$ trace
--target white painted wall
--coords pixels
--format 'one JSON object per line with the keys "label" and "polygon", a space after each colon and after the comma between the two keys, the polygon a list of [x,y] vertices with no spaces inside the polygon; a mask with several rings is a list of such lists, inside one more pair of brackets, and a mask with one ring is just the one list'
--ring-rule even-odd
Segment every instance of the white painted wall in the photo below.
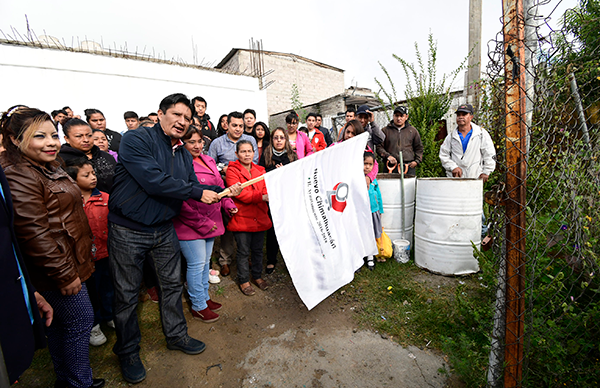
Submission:
{"label": "white painted wall", "polygon": [[68,105],[84,119],[84,108],[96,108],[103,112],[107,120],[107,128],[120,132],[126,129],[123,117],[124,111],[133,110],[141,116],[157,111],[160,101],[166,96],[173,93],[185,93],[190,99],[200,94],[208,103],[207,112],[216,126],[220,115],[236,110],[242,112],[248,107],[257,111],[257,120],[268,122],[266,92],[259,90],[256,78],[172,65],[82,53],[0,44],[0,112],[16,104],[22,104],[49,112]]}

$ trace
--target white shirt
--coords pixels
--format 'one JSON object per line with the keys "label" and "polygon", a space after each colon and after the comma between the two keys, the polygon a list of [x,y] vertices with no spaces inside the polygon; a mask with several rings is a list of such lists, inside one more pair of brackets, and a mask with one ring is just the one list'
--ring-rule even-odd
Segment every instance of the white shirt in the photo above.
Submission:
{"label": "white shirt", "polygon": [[462,176],[465,178],[478,178],[482,174],[490,175],[495,169],[496,164],[495,159],[496,154],[494,145],[490,135],[486,130],[475,124],[471,123],[471,127],[473,131],[466,150],[463,155],[462,143],[457,128],[448,134],[440,148],[439,157],[448,177],[452,177],[452,172],[456,167],[460,167],[463,172]]}

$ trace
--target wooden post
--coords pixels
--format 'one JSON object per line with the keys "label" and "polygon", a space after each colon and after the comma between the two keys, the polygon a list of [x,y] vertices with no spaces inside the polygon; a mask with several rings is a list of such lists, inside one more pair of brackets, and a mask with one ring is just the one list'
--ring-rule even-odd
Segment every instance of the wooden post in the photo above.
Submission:
{"label": "wooden post", "polygon": [[[264,174],[260,176],[252,179],[241,184],[242,189],[260,181],[264,180]],[[226,189],[219,193],[218,194],[219,198],[223,198],[225,196],[229,195],[231,191],[229,190],[231,189],[227,188]]]}
{"label": "wooden post", "polygon": [[525,303],[524,299],[525,281],[525,264],[526,192],[525,188],[526,178],[526,99],[524,39],[524,19],[523,0],[503,0],[503,5],[506,96],[506,161],[507,165],[506,182],[506,190],[508,198],[506,205],[506,321],[504,387],[520,387],[522,383]]}

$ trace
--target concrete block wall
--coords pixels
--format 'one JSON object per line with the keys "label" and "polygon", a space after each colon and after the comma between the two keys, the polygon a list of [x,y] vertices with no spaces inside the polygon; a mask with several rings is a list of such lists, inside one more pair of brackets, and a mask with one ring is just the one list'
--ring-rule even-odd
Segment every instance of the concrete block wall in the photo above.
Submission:
{"label": "concrete block wall", "polygon": [[[291,109],[292,85],[297,84],[300,93],[299,97],[304,105],[310,105],[344,92],[344,72],[319,66],[296,57],[273,54],[265,54],[263,58],[264,62],[264,71],[275,70],[265,78],[264,83],[274,81],[267,89],[268,110],[269,115]],[[247,74],[251,73],[250,58],[250,52],[240,49],[223,68],[229,70]]]}
{"label": "concrete block wall", "polygon": [[267,90],[268,106],[269,114],[279,112],[291,108],[292,87],[293,83],[297,85],[300,93],[299,97],[305,106],[321,101],[330,97],[344,92],[344,74],[336,70],[320,67],[316,65],[297,58],[270,55],[265,57],[264,62],[265,71],[272,69],[275,71],[267,77],[267,82],[271,80],[276,80]]}
{"label": "concrete block wall", "polygon": [[324,118],[328,117],[337,116],[337,114],[341,112],[345,112],[346,108],[343,97],[338,95],[323,101],[319,104],[319,108],[318,113],[320,113]]}

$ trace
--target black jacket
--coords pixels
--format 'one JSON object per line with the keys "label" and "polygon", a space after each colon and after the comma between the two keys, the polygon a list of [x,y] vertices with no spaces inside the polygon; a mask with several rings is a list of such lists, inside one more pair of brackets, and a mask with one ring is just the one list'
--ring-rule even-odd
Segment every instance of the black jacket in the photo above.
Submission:
{"label": "black jacket", "polygon": [[[91,150],[92,154],[92,159],[90,159],[97,177],[98,182],[97,185],[98,190],[111,194],[113,183],[113,177],[115,172],[116,162],[113,156],[101,150],[96,146],[94,145]],[[63,144],[59,153],[59,155],[65,162],[65,163],[71,160],[87,157],[85,153],[72,147],[68,144]]]}
{"label": "black jacket", "polygon": [[107,138],[109,145],[109,149],[118,153],[119,152],[120,144],[122,137],[120,133],[113,131],[109,129],[105,129],[105,131],[104,132]]}
{"label": "black jacket", "polygon": [[328,147],[329,146],[333,143],[333,140],[331,136],[331,130],[325,127],[322,126],[317,128],[323,133],[325,141],[326,141]]}
{"label": "black jacket", "polygon": [[284,153],[280,156],[273,154],[271,162],[272,163],[268,166],[264,165],[266,164],[264,154],[264,150],[263,153],[260,159],[259,164],[261,166],[265,168],[266,172],[272,171],[273,170],[277,168],[276,165],[279,164],[286,165],[290,163],[287,153]]}
{"label": "black jacket", "polygon": [[216,129],[212,122],[210,120],[210,116],[206,113],[201,119],[199,116],[195,116],[200,120],[202,135],[205,136],[209,137],[211,141],[218,137],[218,134]]}
{"label": "black jacket", "polygon": [[132,228],[132,223],[141,227],[152,227],[164,224],[179,214],[183,201],[190,198],[200,201],[204,189],[212,190],[217,192],[221,191],[222,187],[200,185],[193,168],[193,157],[182,145],[173,150],[170,137],[165,134],[159,122],[153,128],[140,127],[133,131],[129,131],[123,136],[114,178],[113,191],[109,199],[109,221]]}
{"label": "black jacket", "polygon": [[[3,170],[0,166],[0,183],[3,194],[0,198],[0,291],[1,299],[0,328],[0,341],[9,377],[9,383],[14,383],[31,363],[35,350],[46,346],[44,330],[44,324],[41,320],[34,295],[35,288],[31,284],[27,269],[20,251],[13,225],[13,207],[9,187]],[[19,265],[26,283],[28,292],[28,297],[32,311],[34,321],[31,325],[20,280]]]}

